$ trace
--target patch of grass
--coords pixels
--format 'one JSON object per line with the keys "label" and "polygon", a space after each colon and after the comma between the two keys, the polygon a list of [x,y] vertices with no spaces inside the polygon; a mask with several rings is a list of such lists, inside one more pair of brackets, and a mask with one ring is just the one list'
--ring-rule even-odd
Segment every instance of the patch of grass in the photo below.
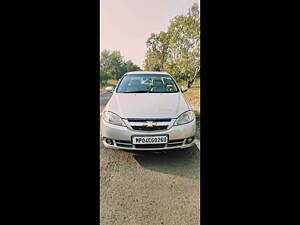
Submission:
{"label": "patch of grass", "polygon": [[[189,103],[192,108],[194,112],[196,117],[196,123],[198,128],[200,125],[200,83],[198,82],[196,83],[194,83],[191,88],[187,90],[187,91],[183,93],[184,95],[184,96]],[[183,86],[185,86],[184,84]]]}
{"label": "patch of grass", "polygon": [[193,109],[195,111],[199,113],[200,115],[200,84],[194,83],[191,88],[184,92],[184,95],[186,99],[189,103]]}
{"label": "patch of grass", "polygon": [[108,80],[105,82],[100,82],[100,91],[101,93],[104,92],[106,87],[111,86],[116,87],[116,86],[118,82],[118,80]]}
{"label": "patch of grass", "polygon": [[[199,87],[200,89],[200,80],[198,79],[196,79],[193,83],[192,87]],[[187,82],[185,81],[182,81],[178,82],[178,84],[180,87],[183,86],[187,86]]]}
{"label": "patch of grass", "polygon": [[114,86],[115,88],[116,84],[117,86],[118,80],[108,80],[107,83],[106,87],[107,86]]}
{"label": "patch of grass", "polygon": [[192,87],[185,92],[183,93],[187,101],[188,101],[194,112],[196,117],[196,124],[198,128],[200,125],[200,82],[196,82],[194,83],[193,83]]}

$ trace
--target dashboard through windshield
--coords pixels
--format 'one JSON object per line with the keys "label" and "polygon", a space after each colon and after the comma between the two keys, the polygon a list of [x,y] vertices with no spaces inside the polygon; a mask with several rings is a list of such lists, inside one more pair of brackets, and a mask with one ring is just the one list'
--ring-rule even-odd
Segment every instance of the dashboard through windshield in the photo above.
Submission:
{"label": "dashboard through windshield", "polygon": [[119,93],[174,93],[179,91],[179,90],[176,84],[171,76],[162,74],[136,74],[132,75],[125,75],[121,80],[117,88],[116,92]]}

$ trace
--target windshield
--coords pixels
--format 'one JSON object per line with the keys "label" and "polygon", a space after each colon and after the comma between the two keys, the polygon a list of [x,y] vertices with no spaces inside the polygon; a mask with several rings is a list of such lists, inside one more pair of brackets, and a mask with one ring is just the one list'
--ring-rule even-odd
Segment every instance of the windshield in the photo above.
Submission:
{"label": "windshield", "polygon": [[117,88],[116,92],[119,93],[171,93],[178,92],[178,88],[171,76],[162,74],[136,74],[132,75],[125,75],[120,82],[120,83]]}

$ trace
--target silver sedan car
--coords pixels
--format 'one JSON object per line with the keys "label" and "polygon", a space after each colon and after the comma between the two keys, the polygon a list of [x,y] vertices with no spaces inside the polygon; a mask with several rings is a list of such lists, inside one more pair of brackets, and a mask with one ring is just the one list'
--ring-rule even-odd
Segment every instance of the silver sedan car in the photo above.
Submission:
{"label": "silver sedan car", "polygon": [[102,112],[101,121],[101,136],[104,146],[111,149],[140,150],[165,150],[177,148],[187,148],[193,146],[196,128],[195,115],[182,93],[188,89],[185,87],[179,88],[172,76],[167,73],[161,72],[150,72],[138,71],[126,73],[117,84],[116,89],[112,89],[112,96]]}

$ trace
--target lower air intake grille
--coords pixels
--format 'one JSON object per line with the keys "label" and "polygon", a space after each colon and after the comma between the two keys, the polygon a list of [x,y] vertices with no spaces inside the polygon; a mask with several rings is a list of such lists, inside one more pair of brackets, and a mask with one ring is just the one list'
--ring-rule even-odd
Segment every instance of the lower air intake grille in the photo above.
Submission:
{"label": "lower air intake grille", "polygon": [[176,140],[169,140],[168,147],[170,147],[181,146],[183,143],[184,139],[178,139]]}
{"label": "lower air intake grille", "polygon": [[125,141],[119,140],[115,140],[117,146],[120,147],[124,147],[131,148],[132,146],[131,141]]}

